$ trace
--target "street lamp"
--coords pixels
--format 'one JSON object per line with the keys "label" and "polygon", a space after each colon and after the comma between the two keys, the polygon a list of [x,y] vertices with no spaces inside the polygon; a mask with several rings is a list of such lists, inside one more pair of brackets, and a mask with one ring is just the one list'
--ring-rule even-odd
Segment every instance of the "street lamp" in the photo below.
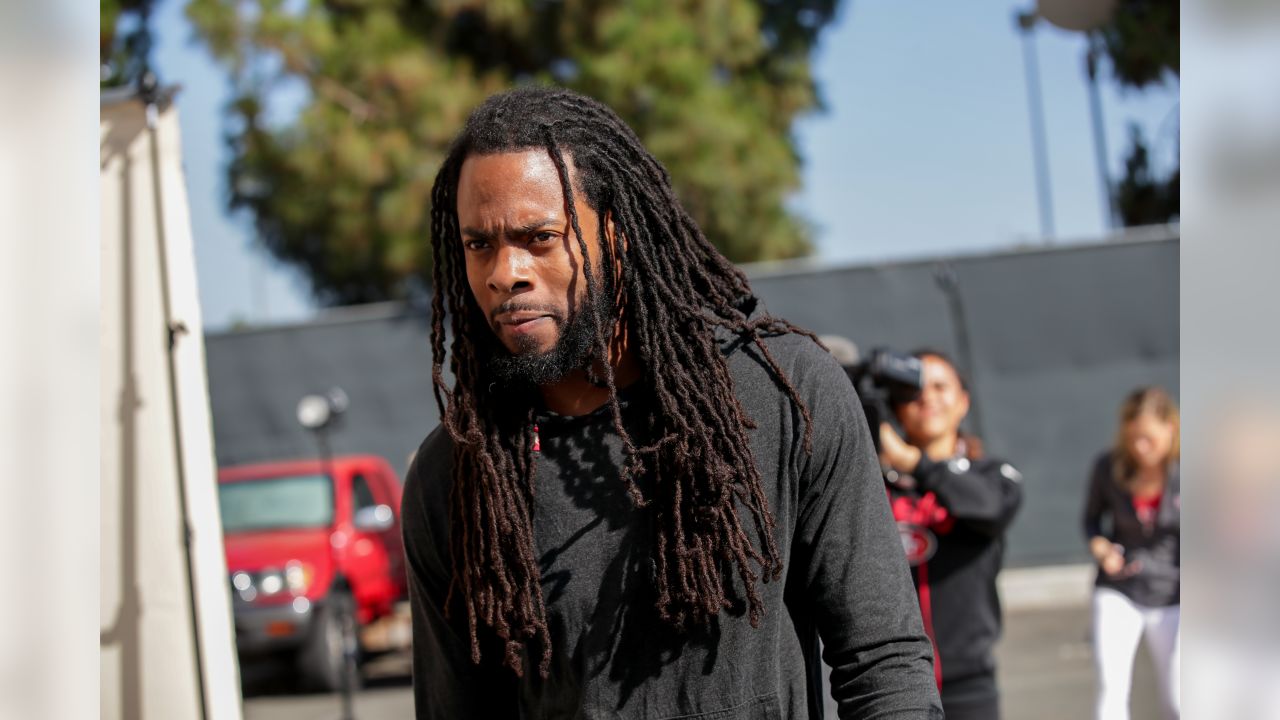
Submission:
{"label": "street lamp", "polygon": [[1068,30],[1086,32],[1097,28],[1109,21],[1114,11],[1116,0],[1037,0],[1037,7],[1035,13],[1055,26]]}

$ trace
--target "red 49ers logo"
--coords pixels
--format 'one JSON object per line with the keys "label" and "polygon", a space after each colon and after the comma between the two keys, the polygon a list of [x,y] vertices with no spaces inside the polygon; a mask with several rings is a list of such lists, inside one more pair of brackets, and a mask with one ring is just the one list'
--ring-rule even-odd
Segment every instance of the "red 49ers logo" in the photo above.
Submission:
{"label": "red 49ers logo", "polygon": [[919,497],[898,496],[892,499],[891,508],[899,530],[901,542],[910,565],[914,567],[925,563],[932,558],[938,547],[937,534],[949,534],[955,522],[945,508],[940,505],[934,492],[928,492]]}
{"label": "red 49ers logo", "polygon": [[937,548],[937,536],[927,528],[917,524],[908,522],[899,522],[898,526],[900,537],[909,565],[914,567],[925,563],[933,556]]}

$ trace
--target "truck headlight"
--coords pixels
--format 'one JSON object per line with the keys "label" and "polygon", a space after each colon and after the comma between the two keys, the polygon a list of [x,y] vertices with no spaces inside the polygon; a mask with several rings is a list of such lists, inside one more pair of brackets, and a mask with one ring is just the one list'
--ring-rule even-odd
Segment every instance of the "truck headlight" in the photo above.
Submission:
{"label": "truck headlight", "polygon": [[233,587],[237,592],[242,600],[246,602],[251,602],[257,597],[257,590],[254,585],[253,578],[250,573],[243,571],[237,571],[232,575],[231,582]]}
{"label": "truck headlight", "polygon": [[286,566],[284,574],[285,584],[291,593],[296,596],[304,595],[314,579],[314,571],[310,565],[297,561],[291,561]]}
{"label": "truck headlight", "polygon": [[265,570],[259,575],[258,586],[264,596],[268,596],[275,595],[283,590],[285,582],[281,573],[276,570]]}

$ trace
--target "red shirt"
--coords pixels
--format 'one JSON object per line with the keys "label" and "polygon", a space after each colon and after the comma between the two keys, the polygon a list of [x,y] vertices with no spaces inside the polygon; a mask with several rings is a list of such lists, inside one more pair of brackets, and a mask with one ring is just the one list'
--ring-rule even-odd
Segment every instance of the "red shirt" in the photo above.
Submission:
{"label": "red shirt", "polygon": [[1154,523],[1156,516],[1162,497],[1162,493],[1148,496],[1133,496],[1133,504],[1137,517],[1142,524],[1148,526]]}

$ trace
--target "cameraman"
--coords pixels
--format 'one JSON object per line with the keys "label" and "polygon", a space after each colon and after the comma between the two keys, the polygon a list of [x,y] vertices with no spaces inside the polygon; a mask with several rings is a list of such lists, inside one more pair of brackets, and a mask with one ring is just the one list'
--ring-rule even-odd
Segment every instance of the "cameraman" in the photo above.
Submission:
{"label": "cameraman", "polygon": [[895,399],[892,409],[906,436],[905,441],[887,421],[880,424],[881,460],[885,468],[891,503],[912,568],[925,626],[935,646],[935,670],[948,720],[1000,717],[993,648],[1000,634],[1001,612],[995,582],[1003,560],[1004,534],[1021,504],[1021,474],[1005,461],[984,457],[979,440],[958,430],[971,405],[966,386],[952,362],[939,352],[927,350],[912,354],[922,362],[922,391],[913,400]]}

